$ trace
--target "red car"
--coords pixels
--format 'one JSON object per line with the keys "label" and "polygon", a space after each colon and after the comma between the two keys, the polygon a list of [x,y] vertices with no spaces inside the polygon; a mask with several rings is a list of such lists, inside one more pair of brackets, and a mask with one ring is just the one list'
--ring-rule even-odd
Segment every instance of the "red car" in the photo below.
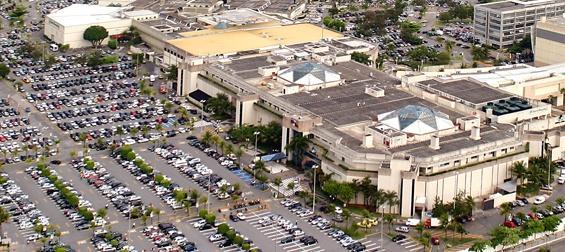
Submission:
{"label": "red car", "polygon": [[440,238],[437,236],[433,236],[431,239],[431,243],[434,245],[440,245]]}
{"label": "red car", "polygon": [[516,226],[516,224],[512,221],[506,221],[504,222],[504,226],[505,226],[509,228],[515,228]]}

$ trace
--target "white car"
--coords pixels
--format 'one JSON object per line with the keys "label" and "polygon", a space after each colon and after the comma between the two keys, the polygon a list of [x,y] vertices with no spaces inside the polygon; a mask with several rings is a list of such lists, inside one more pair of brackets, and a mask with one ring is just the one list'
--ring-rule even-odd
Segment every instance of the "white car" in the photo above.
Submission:
{"label": "white car", "polygon": [[247,218],[244,214],[240,212],[241,213],[237,213],[237,217],[242,220],[248,219]]}
{"label": "white car", "polygon": [[224,238],[223,237],[221,234],[213,234],[209,236],[209,241],[212,242],[218,241]]}
{"label": "white car", "polygon": [[193,226],[196,228],[200,228],[201,226],[205,225],[206,221],[204,220],[200,220],[197,222],[195,222]]}
{"label": "white car", "polygon": [[400,226],[395,229],[395,230],[399,232],[408,233],[410,230],[410,228],[406,226]]}
{"label": "white car", "polygon": [[338,206],[336,206],[334,212],[337,214],[342,214],[343,212],[342,208]]}
{"label": "white car", "polygon": [[558,184],[564,184],[565,182],[565,176],[560,176],[562,177],[559,177],[557,181],[558,181]]}
{"label": "white car", "polygon": [[544,196],[537,196],[534,200],[534,204],[538,205],[544,203],[546,199],[545,198]]}

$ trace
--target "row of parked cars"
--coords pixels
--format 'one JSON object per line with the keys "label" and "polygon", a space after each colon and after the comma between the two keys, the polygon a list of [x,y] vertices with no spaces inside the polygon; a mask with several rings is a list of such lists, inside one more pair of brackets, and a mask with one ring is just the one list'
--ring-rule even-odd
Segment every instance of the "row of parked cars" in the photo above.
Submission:
{"label": "row of parked cars", "polygon": [[156,226],[148,226],[143,229],[144,235],[153,241],[153,242],[157,247],[162,248],[166,251],[183,251],[187,252],[192,251],[197,251],[197,248],[194,242],[189,241],[184,234],[177,229],[172,223],[161,223]]}
{"label": "row of parked cars", "polygon": [[[142,198],[133,192],[126,185],[119,181],[97,162],[92,161],[88,158],[82,158],[78,159],[71,160],[71,165],[80,172],[81,178],[86,179],[89,184],[93,186],[113,204],[124,217],[132,219],[139,217],[138,215],[143,212],[146,208],[141,199]],[[90,168],[87,166],[94,164],[94,167]],[[132,212],[137,212],[137,214],[132,215]]]}
{"label": "row of parked cars", "polygon": [[21,189],[13,180],[9,179],[7,174],[1,172],[0,177],[1,182],[0,185],[0,205],[10,214],[12,221],[14,221],[20,231],[32,231],[25,235],[27,240],[28,241],[35,241],[43,236],[45,234],[32,232],[36,224],[47,226],[50,223],[49,218],[42,214],[40,210],[36,208],[35,204],[30,201],[28,195],[24,193]]}
{"label": "row of parked cars", "polygon": [[[63,192],[56,188],[49,178],[42,173],[37,166],[30,166],[24,170],[37,182],[41,189],[47,195],[48,195],[61,210],[66,217],[74,224],[77,230],[84,230],[90,228],[91,224],[91,221],[86,219],[86,217],[73,207],[69,201],[63,196]],[[54,169],[46,168],[50,170],[51,175],[57,178],[62,184],[66,190],[74,195],[78,198],[78,208],[84,208],[88,211],[93,212],[95,211],[91,203],[86,199],[76,190],[74,188],[70,182],[63,181],[61,176]],[[96,218],[94,221],[96,226],[102,226],[107,222],[101,218]]]}
{"label": "row of parked cars", "polygon": [[[115,158],[118,163],[124,168],[130,172],[136,179],[144,184],[154,191],[155,194],[174,210],[181,209],[183,208],[183,205],[177,201],[173,195],[173,191],[182,188],[177,184],[169,181],[172,179],[165,177],[165,179],[170,182],[168,186],[159,185],[155,182],[155,178],[158,173],[153,169],[149,172],[144,173],[142,169],[136,165],[133,161],[122,160],[118,153],[112,153],[111,156]],[[195,200],[189,201],[192,205],[196,204]],[[141,156],[137,155],[136,159],[142,160]]]}
{"label": "row of parked cars", "polygon": [[134,246],[128,245],[127,238],[122,234],[118,232],[113,231],[109,231],[105,229],[99,229],[94,231],[90,240],[94,246],[98,250],[96,251],[107,252],[117,251],[124,252],[137,252]]}
{"label": "row of parked cars", "polygon": [[231,194],[236,193],[234,187],[225,179],[218,175],[213,173],[212,169],[201,163],[201,160],[190,155],[170,144],[160,147],[149,148],[149,150],[154,152],[162,158],[169,164],[176,168],[181,172],[185,174],[202,188],[203,190],[208,191],[213,195],[219,199],[225,199],[229,198]]}

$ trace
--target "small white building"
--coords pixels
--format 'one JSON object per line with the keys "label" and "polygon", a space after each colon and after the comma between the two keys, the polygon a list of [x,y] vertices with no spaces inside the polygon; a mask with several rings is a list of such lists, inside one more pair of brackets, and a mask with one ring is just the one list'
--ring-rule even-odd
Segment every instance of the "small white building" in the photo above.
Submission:
{"label": "small white building", "polygon": [[44,35],[56,43],[64,45],[68,44],[70,48],[78,48],[91,46],[90,42],[83,39],[83,33],[88,27],[96,25],[103,26],[108,30],[109,36],[118,35],[129,29],[132,24],[132,20],[147,20],[158,19],[158,14],[151,11],[144,10],[140,11],[126,11],[130,8],[118,7],[110,7],[95,5],[75,4],[70,6],[53,12],[46,16],[44,31]]}

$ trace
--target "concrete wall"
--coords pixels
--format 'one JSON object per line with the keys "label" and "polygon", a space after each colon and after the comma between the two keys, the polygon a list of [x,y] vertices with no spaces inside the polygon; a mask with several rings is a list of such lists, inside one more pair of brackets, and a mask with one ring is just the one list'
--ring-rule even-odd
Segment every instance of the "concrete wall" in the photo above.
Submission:
{"label": "concrete wall", "polygon": [[167,36],[156,30],[146,25],[141,22],[134,20],[133,19],[132,24],[137,30],[138,30],[143,41],[149,45],[152,49],[158,52],[163,52],[167,38]]}
{"label": "concrete wall", "polygon": [[415,198],[422,197],[426,197],[426,205],[427,209],[432,209],[435,197],[438,197],[445,202],[450,202],[458,192],[462,192],[477,199],[483,198],[495,192],[497,186],[503,183],[507,179],[511,178],[511,166],[514,162],[523,161],[527,164],[528,158],[528,153],[522,153],[520,154],[483,163],[463,169],[433,176],[419,176],[415,188]]}
{"label": "concrete wall", "polygon": [[[69,26],[65,26],[61,25],[46,17],[45,27],[44,34],[55,42],[59,44],[68,44],[72,48],[79,48],[92,46],[90,42],[83,39],[83,35],[85,30],[90,26],[97,25],[105,27],[108,31],[109,36],[120,34],[129,29],[132,23],[132,19],[125,19],[99,23],[94,23],[86,25]],[[107,44],[108,38],[102,42],[102,46],[103,45]]]}

